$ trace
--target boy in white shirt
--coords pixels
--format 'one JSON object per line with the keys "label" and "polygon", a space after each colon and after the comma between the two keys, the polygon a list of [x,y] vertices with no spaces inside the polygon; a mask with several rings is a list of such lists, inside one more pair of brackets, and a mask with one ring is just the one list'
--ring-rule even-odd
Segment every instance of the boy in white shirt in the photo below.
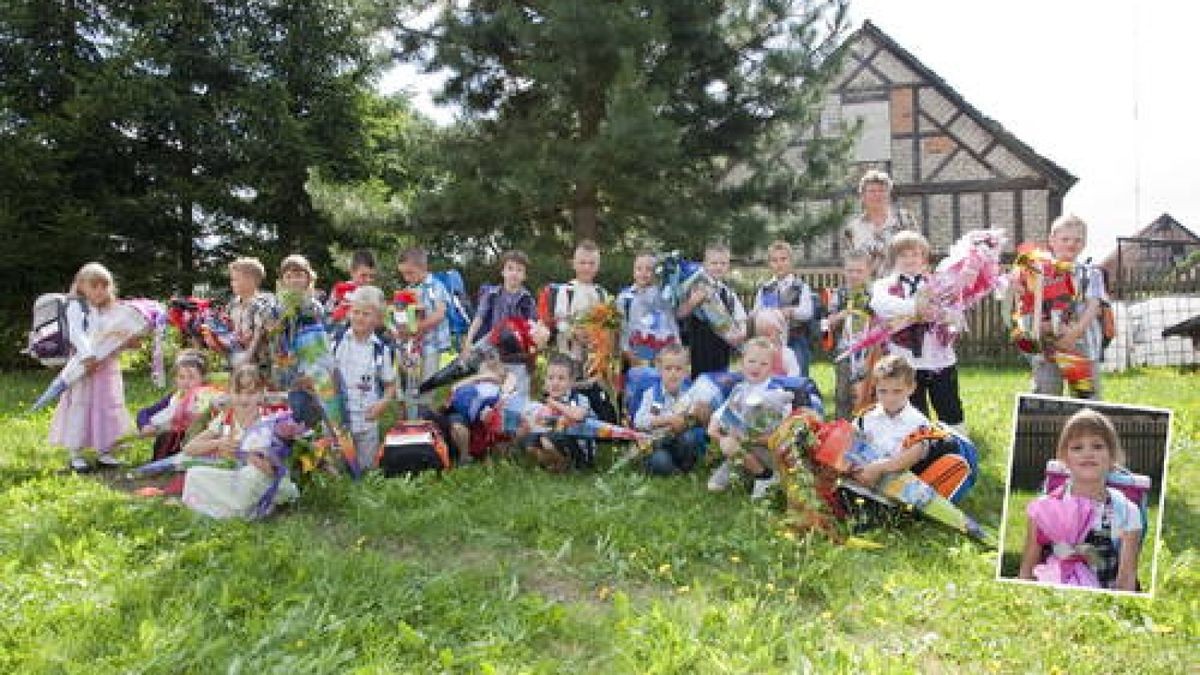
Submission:
{"label": "boy in white shirt", "polygon": [[380,417],[396,395],[395,355],[392,346],[376,334],[376,329],[381,325],[385,304],[385,297],[381,290],[373,286],[360,286],[350,296],[349,328],[333,340],[332,352],[342,376],[345,387],[347,425],[354,440],[360,470],[364,471],[374,466],[380,442],[378,423]]}

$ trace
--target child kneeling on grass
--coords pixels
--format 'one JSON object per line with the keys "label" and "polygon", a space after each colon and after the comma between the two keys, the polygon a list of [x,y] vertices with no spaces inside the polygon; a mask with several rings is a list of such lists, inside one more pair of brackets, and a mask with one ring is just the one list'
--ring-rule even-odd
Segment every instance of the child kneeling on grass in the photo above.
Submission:
{"label": "child kneeling on grass", "polygon": [[[544,403],[552,413],[563,416],[569,423],[578,423],[595,416],[585,396],[573,390],[575,383],[575,362],[566,354],[554,354],[549,359],[546,368],[544,386]],[[589,468],[594,465],[596,449],[595,440],[565,437],[552,433],[532,434],[524,443],[541,467],[553,472],[564,472],[570,468]]]}
{"label": "child kneeling on grass", "polygon": [[1019,574],[1020,578],[1044,582],[1132,591],[1139,590],[1136,576],[1143,526],[1140,508],[1118,490],[1107,486],[1108,473],[1125,457],[1113,423],[1100,412],[1084,408],[1068,419],[1060,433],[1056,454],[1057,459],[1064,462],[1070,473],[1070,481],[1050,494],[1038,498],[1028,505],[1029,524]]}
{"label": "child kneeling on grass", "polygon": [[497,445],[503,438],[489,430],[484,420],[487,413],[499,400],[502,393],[515,391],[518,379],[509,373],[497,355],[484,360],[479,367],[479,373],[455,384],[449,394],[445,409],[449,432],[448,436],[455,451],[456,461],[461,464],[484,459],[488,454],[497,450]]}
{"label": "child kneeling on grass", "polygon": [[689,387],[690,357],[686,348],[676,343],[663,348],[656,357],[660,380],[643,397],[634,417],[634,428],[657,435],[644,465],[648,473],[656,475],[669,475],[689,471],[705,453],[707,440],[703,424],[698,421],[691,408],[692,402],[687,393]]}

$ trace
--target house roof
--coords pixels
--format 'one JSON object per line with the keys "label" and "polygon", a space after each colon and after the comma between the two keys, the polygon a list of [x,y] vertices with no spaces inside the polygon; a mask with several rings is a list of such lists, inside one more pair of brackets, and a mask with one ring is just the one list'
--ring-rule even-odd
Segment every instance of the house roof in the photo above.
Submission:
{"label": "house roof", "polygon": [[[1200,237],[1178,221],[1168,213],[1164,213],[1128,238],[1136,238],[1155,240],[1192,242],[1200,243]],[[1101,266],[1115,269],[1117,250],[1115,249],[1102,260]],[[1184,237],[1166,237],[1166,233],[1175,233]]]}
{"label": "house roof", "polygon": [[994,120],[988,117],[967,101],[941,77],[922,63],[917,58],[867,19],[858,31],[847,39],[844,45],[849,45],[861,35],[869,37],[885,47],[907,66],[931,84],[945,98],[962,109],[972,120],[994,135],[1008,150],[1045,176],[1060,194],[1064,193],[1079,180],[1064,168],[1034,150]]}

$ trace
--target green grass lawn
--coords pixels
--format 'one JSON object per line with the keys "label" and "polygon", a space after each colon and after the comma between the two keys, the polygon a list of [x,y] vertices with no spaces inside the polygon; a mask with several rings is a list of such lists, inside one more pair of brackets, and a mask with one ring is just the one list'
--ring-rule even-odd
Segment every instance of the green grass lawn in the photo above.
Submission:
{"label": "green grass lawn", "polygon": [[[25,414],[50,373],[0,375],[0,672],[614,672],[787,672],[804,671],[971,672],[1182,672],[1195,667],[1200,586],[1200,498],[1192,487],[1200,480],[1200,397],[1196,377],[1162,369],[1107,378],[1109,399],[1173,408],[1176,412],[1155,597],[1143,598],[1055,590],[996,581],[997,554],[921,521],[876,534],[884,549],[864,550],[779,535],[777,514],[750,505],[744,494],[708,495],[700,475],[657,481],[628,470],[556,477],[518,464],[473,467],[419,480],[327,481],[307,490],[300,505],[263,523],[213,522],[176,507],[128,495],[95,478],[62,474],[64,454],[45,447],[49,413]],[[1015,393],[1026,386],[1023,371],[966,368],[961,377],[970,428],[981,449],[984,475],[963,506],[990,527],[1000,526]],[[130,377],[129,404],[145,404],[154,395],[142,378]],[[832,372],[820,366],[816,378],[827,392]]]}

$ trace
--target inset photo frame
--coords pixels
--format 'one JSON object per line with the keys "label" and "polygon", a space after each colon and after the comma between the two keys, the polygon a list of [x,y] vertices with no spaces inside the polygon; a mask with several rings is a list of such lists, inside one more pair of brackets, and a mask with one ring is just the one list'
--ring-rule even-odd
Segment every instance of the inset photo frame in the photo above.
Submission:
{"label": "inset photo frame", "polygon": [[1030,394],[1019,394],[1016,399],[997,574],[999,580],[1064,588],[1152,595],[1156,578],[1156,554],[1160,537],[1172,423],[1172,410]]}

